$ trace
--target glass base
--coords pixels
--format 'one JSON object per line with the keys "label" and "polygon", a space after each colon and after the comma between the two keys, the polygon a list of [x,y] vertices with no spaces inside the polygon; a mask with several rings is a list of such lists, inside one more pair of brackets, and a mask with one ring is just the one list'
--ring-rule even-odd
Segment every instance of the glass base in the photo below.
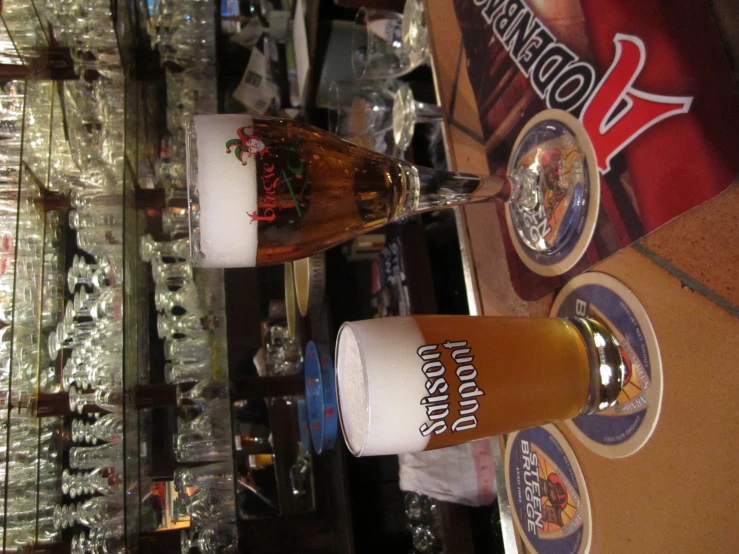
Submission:
{"label": "glass base", "polygon": [[523,129],[514,146],[508,167],[508,174],[515,190],[506,211],[509,229],[517,252],[525,264],[537,273],[545,275],[559,275],[572,268],[583,255],[592,237],[597,219],[600,197],[600,183],[593,147],[581,123],[571,115],[560,110],[546,110],[535,117]]}
{"label": "glass base", "polygon": [[406,0],[404,7],[403,13],[401,34],[404,47],[408,50],[410,56],[414,64],[419,64],[428,56],[429,44],[428,32],[425,24],[424,7],[422,0]]}
{"label": "glass base", "polygon": [[397,91],[394,98],[392,118],[393,138],[396,146],[402,151],[408,150],[414,134],[417,119],[413,93],[410,87],[405,83]]}

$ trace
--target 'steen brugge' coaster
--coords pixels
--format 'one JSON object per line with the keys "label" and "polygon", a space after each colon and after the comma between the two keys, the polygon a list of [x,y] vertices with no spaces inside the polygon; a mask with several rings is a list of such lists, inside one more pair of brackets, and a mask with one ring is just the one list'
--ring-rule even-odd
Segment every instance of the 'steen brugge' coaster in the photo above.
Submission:
{"label": "'steen brugge' coaster", "polygon": [[561,290],[552,307],[551,315],[557,317],[586,317],[596,319],[608,327],[615,335],[621,346],[627,370],[622,389],[615,406],[596,414],[576,417],[566,423],[578,439],[594,452],[608,458],[620,458],[632,455],[645,445],[655,429],[661,409],[663,386],[661,358],[654,330],[644,308],[635,295],[621,282],[607,274],[592,272],[580,275],[572,280]]}
{"label": "'steen brugge' coaster", "polygon": [[585,130],[577,119],[563,110],[544,110],[536,116],[523,128],[514,145],[508,166],[508,175],[534,170],[538,175],[537,185],[542,188],[536,209],[526,209],[515,203],[507,204],[505,211],[509,233],[517,253],[526,266],[540,275],[549,276],[561,275],[572,268],[584,254],[590,242],[596,225],[600,201],[600,182],[594,148]]}
{"label": "'steen brugge' coaster", "polygon": [[553,424],[527,429],[510,435],[506,444],[505,475],[510,504],[515,525],[528,550],[538,554],[586,554],[590,548],[592,536],[592,517],[589,499],[584,477],[573,451],[562,433]]}

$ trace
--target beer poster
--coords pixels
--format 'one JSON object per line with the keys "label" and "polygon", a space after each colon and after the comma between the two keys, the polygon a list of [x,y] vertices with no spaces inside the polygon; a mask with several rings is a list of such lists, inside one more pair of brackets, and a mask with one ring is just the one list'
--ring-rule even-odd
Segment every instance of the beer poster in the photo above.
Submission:
{"label": "beer poster", "polygon": [[519,294],[525,299],[539,298],[573,276],[726,189],[739,174],[739,103],[720,35],[707,1],[684,2],[669,8],[656,0],[564,0],[556,3],[539,0],[453,0],[468,60],[468,70],[484,136],[474,138],[484,145],[491,172],[504,175],[514,141],[526,123],[545,109],[565,110],[583,125],[595,151],[600,185],[600,203],[593,237],[579,262],[564,275],[546,278],[536,274],[517,256],[501,210],[501,221],[512,279]]}

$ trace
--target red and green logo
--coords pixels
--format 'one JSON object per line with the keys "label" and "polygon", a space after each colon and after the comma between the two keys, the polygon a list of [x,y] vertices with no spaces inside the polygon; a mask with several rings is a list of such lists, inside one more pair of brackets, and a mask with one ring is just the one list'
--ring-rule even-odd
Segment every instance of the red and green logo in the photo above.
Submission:
{"label": "red and green logo", "polygon": [[243,159],[245,154],[251,157],[262,156],[270,150],[258,136],[247,134],[246,126],[237,130],[237,134],[239,138],[232,139],[226,142],[226,151],[229,155],[232,151],[235,156],[243,165],[247,165],[247,160]]}
{"label": "red and green logo", "polygon": [[226,142],[226,152],[235,156],[243,165],[247,165],[247,157],[260,160],[258,172],[261,185],[258,190],[257,211],[249,213],[250,222],[259,221],[273,222],[280,211],[295,212],[300,218],[307,203],[306,191],[305,165],[299,153],[299,148],[281,145],[274,153],[258,135],[249,134],[245,126],[237,130],[238,138],[232,139]]}

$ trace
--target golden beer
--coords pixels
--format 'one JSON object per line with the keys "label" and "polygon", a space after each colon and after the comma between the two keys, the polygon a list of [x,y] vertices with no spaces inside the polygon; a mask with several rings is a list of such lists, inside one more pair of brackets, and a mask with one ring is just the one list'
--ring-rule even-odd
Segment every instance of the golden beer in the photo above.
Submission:
{"label": "golden beer", "polygon": [[188,188],[190,195],[191,239],[196,255],[193,262],[207,267],[232,267],[277,264],[304,258],[413,213],[453,206],[459,203],[493,198],[508,199],[510,187],[504,178],[484,177],[424,168],[367,150],[308,124],[289,120],[230,115],[197,115],[187,136]]}
{"label": "golden beer", "polygon": [[592,321],[579,319],[443,316],[412,316],[347,323],[339,331],[336,355],[337,388],[342,426],[349,449],[356,455],[388,454],[440,448],[559,420],[569,419],[581,413],[603,409],[615,401],[623,374],[623,364],[615,338],[602,326]]}

